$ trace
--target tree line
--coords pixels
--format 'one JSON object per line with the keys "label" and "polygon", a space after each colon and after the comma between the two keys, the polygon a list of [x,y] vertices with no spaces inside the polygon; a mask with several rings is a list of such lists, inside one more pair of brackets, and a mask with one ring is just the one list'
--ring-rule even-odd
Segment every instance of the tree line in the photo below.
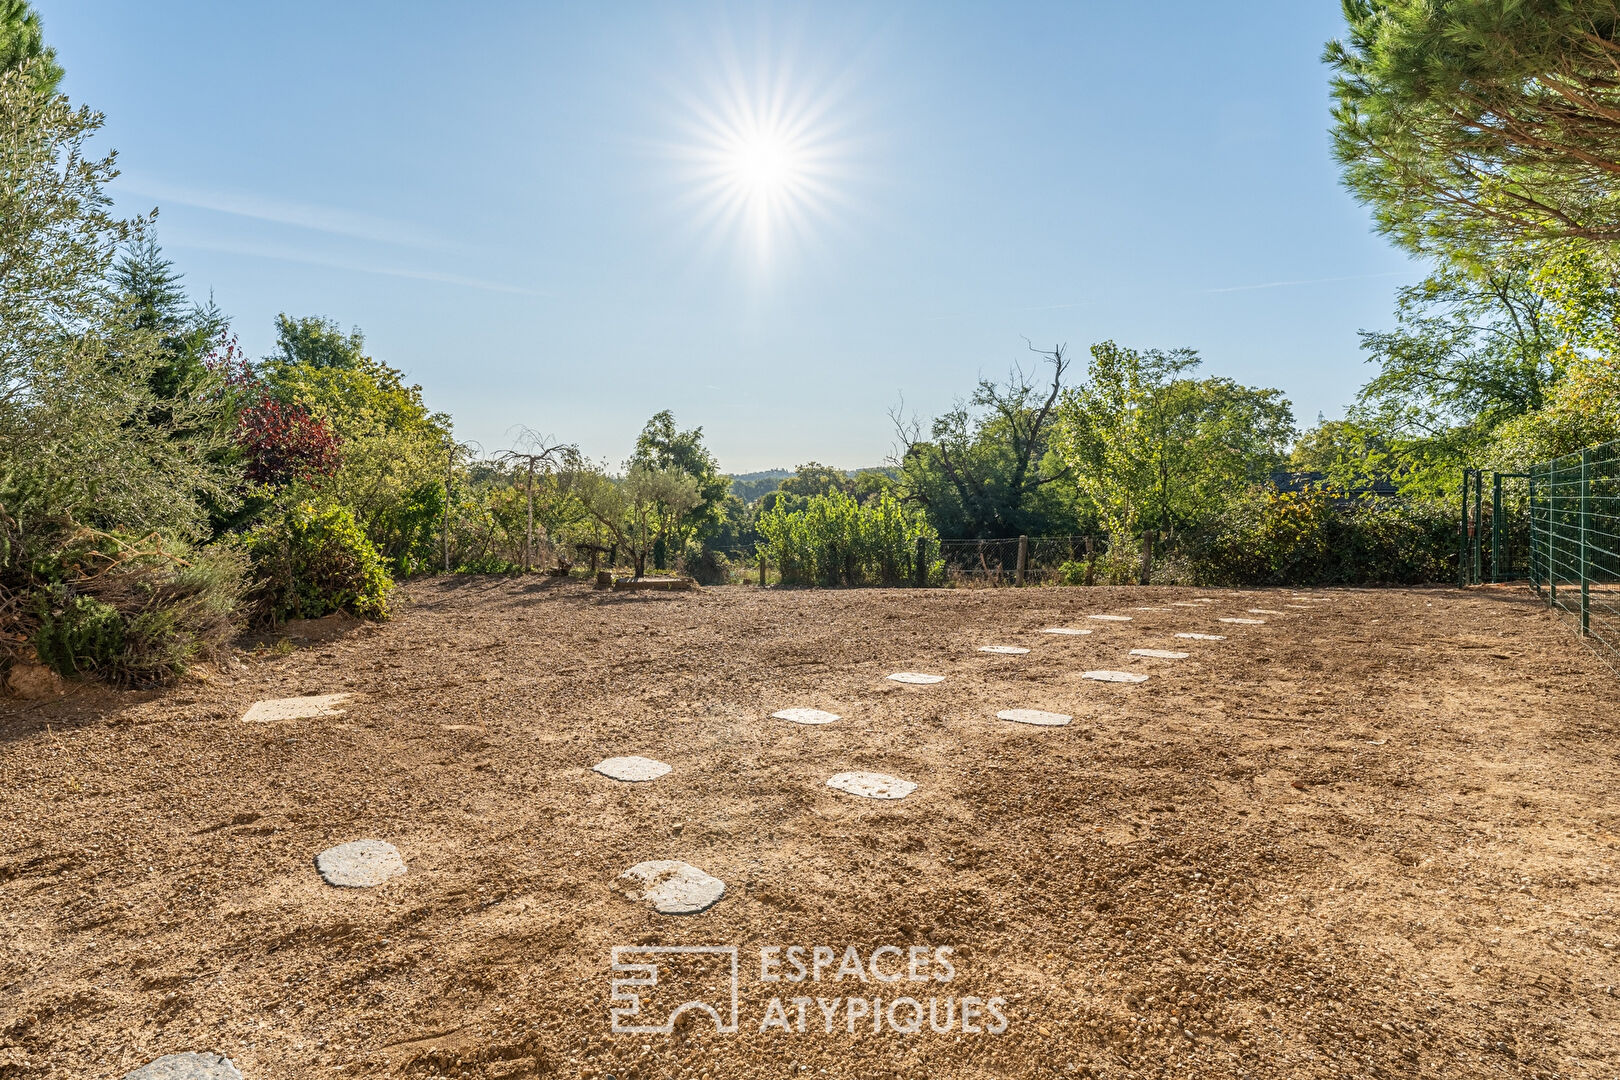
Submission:
{"label": "tree line", "polygon": [[[500,453],[466,446],[402,372],[370,354],[363,333],[320,315],[280,315],[269,355],[245,357],[223,312],[190,294],[157,243],[154,217],[119,218],[109,210],[117,157],[91,152],[102,117],[57,92],[63,70],[26,3],[0,4],[0,532],[0,664],[33,663],[128,684],[162,683],[220,647],[245,623],[346,613],[385,618],[396,580],[432,571],[572,573],[594,564],[733,582],[765,561],[777,581],[808,586],[940,582],[940,540],[1087,534],[1093,560],[1067,580],[1115,582],[1417,581],[1447,576],[1459,472],[1463,465],[1514,468],[1620,434],[1615,204],[1618,26],[1614,4],[1515,5],[1347,0],[1345,36],[1326,47],[1336,104],[1331,123],[1346,182],[1394,242],[1431,261],[1431,274],[1397,294],[1391,326],[1361,335],[1374,372],[1347,417],[1301,431],[1282,392],[1204,374],[1198,353],[1098,342],[1079,356],[1063,345],[1031,350],[931,419],[892,410],[894,453],[885,466],[853,473],[809,461],[767,491],[731,485],[697,427],[683,428],[668,411],[650,417],[626,462],[592,462],[570,443],[530,433]],[[1396,489],[1395,500],[1352,495],[1372,485]],[[1280,473],[1309,474],[1315,485],[1276,484]]]}

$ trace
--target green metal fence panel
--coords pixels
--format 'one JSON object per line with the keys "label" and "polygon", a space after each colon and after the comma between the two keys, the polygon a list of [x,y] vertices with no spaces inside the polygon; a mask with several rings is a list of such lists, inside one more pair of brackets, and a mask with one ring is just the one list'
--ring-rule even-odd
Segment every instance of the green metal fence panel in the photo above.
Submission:
{"label": "green metal fence panel", "polygon": [[1533,467],[1530,501],[1532,586],[1552,607],[1567,615],[1573,628],[1612,667],[1620,671],[1620,442],[1613,441]]}

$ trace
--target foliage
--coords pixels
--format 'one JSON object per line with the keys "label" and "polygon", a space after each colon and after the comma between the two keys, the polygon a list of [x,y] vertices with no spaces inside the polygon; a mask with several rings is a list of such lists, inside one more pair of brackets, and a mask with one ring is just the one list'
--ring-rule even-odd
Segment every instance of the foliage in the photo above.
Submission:
{"label": "foliage", "polygon": [[274,622],[290,618],[315,618],[340,610],[361,617],[377,619],[387,618],[392,582],[379,555],[347,506],[328,500],[298,500],[280,511],[247,535],[247,548],[259,579],[255,598],[263,614]]}
{"label": "foliage", "polygon": [[295,483],[311,483],[336,471],[339,459],[339,443],[325,423],[313,417],[299,405],[282,403],[268,396],[242,407],[238,415],[237,443],[246,457],[246,476],[252,482],[277,487]]}
{"label": "foliage", "polygon": [[1541,408],[1567,364],[1546,299],[1536,289],[1530,265],[1522,260],[1502,260],[1468,269],[1443,265],[1420,284],[1400,291],[1397,303],[1397,328],[1387,332],[1362,332],[1363,345],[1381,372],[1364,387],[1351,417],[1357,429],[1377,434],[1377,441],[1363,441],[1365,456],[1357,481],[1388,477],[1407,492],[1435,497],[1453,488],[1461,467],[1478,464],[1496,429],[1506,420]]}
{"label": "foliage", "polygon": [[800,510],[778,508],[761,514],[758,523],[764,556],[779,568],[783,585],[905,585],[915,581],[918,540],[922,541],[931,576],[937,577],[938,534],[921,512],[888,495],[864,506],[842,492],[812,496]]}
{"label": "foliage", "polygon": [[[982,378],[972,396],[931,422],[928,439],[923,439],[918,421],[906,421],[897,409],[893,416],[903,447],[896,489],[905,501],[925,508],[935,527],[949,536],[969,538],[996,538],[1056,531],[1053,524],[1068,517],[1060,487],[1070,474],[1063,462],[1048,454],[1051,424],[1069,363],[1061,346],[1040,354],[1051,367],[1051,383],[1037,384],[1033,373],[1016,364],[1003,384]],[[866,493],[876,493],[870,480]]]}
{"label": "foliage", "polygon": [[26,0],[0,0],[0,73],[28,66],[27,77],[34,90],[47,95],[54,94],[64,73],[57,61],[55,50],[44,45],[39,17]]}
{"label": "foliage", "polygon": [[420,386],[406,384],[401,372],[363,353],[364,339],[357,329],[344,336],[333,323],[318,319],[278,318],[278,347],[257,369],[272,398],[303,410],[342,444],[341,463],[321,491],[351,509],[369,539],[396,574],[407,575],[431,568],[441,557],[434,535],[443,515],[445,474],[455,450],[448,416],[428,412]]}
{"label": "foliage", "polygon": [[720,522],[721,506],[729,488],[729,481],[719,472],[718,463],[703,443],[701,427],[682,432],[677,429],[672,413],[665,410],[654,415],[647,423],[638,437],[630,466],[641,465],[656,471],[678,470],[694,480],[698,502],[679,513],[669,539],[679,542],[692,533],[703,537]]}
{"label": "foliage", "polygon": [[31,594],[34,648],[40,660],[67,677],[95,677],[128,686],[167,685],[184,673],[192,662],[215,654],[235,632],[234,612],[243,591],[246,562],[240,550],[219,544],[196,553],[170,551],[146,538],[129,538],[80,530],[63,550],[58,566],[42,575],[51,581]]}
{"label": "foliage", "polygon": [[623,478],[613,478],[600,469],[582,469],[574,478],[574,489],[581,503],[633,561],[635,576],[644,576],[655,546],[668,545],[680,535],[689,514],[703,504],[698,480],[677,466],[659,467],[634,461]]}
{"label": "foliage", "polygon": [[1146,530],[1173,533],[1213,517],[1234,491],[1263,480],[1282,460],[1283,450],[1293,434],[1291,409],[1278,391],[1245,387],[1223,378],[1196,380],[1185,375],[1201,362],[1192,350],[1138,352],[1107,341],[1093,347],[1086,383],[1063,397],[1053,444],[1073,472],[1082,498],[1093,508],[1104,530],[1118,538],[1134,537]]}
{"label": "foliage", "polygon": [[114,265],[109,281],[119,298],[125,318],[137,330],[155,336],[158,361],[149,378],[153,394],[162,402],[206,391],[212,381],[208,358],[227,333],[226,319],[211,303],[206,307],[191,303],[181,286],[181,278],[150,235],[143,235],[135,240]]}
{"label": "foliage", "polygon": [[753,503],[769,492],[776,490],[781,480],[792,474],[786,469],[773,469],[744,474],[728,474],[727,478],[730,482],[730,493],[745,503]]}
{"label": "foliage", "polygon": [[[101,126],[101,116],[36,91],[28,65],[0,74],[0,342],[0,499],[33,557],[42,556],[78,523],[142,534],[155,530],[177,537],[199,538],[207,533],[208,507],[233,504],[239,474],[224,454],[229,444],[228,414],[220,396],[199,383],[182,397],[160,399],[152,388],[165,362],[158,333],[137,323],[107,282],[117,251],[144,236],[147,221],[114,219],[102,188],[116,175],[112,158],[90,155],[85,141]],[[21,552],[17,548],[0,573],[15,572]]]}
{"label": "foliage", "polygon": [[1339,498],[1324,489],[1284,493],[1257,487],[1231,503],[1206,533],[1193,542],[1195,571],[1200,580],[1213,584],[1296,585],[1323,584],[1413,584],[1447,579],[1453,569],[1448,563],[1456,551],[1456,525],[1450,508],[1441,501],[1412,498]]}
{"label": "foliage", "polygon": [[1350,190],[1372,206],[1379,228],[1413,251],[1470,252],[1498,246],[1574,238],[1610,243],[1620,238],[1620,84],[1614,76],[1620,51],[1620,5],[1611,0],[1524,3],[1499,0],[1345,0],[1346,37],[1328,44],[1324,59],[1335,68],[1334,146]]}

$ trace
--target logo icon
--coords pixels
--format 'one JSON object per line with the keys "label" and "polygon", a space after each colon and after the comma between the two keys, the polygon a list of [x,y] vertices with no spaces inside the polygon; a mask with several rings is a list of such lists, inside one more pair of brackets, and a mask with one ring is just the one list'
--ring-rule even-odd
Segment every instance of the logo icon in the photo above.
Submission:
{"label": "logo icon", "polygon": [[716,1034],[735,1034],[738,1029],[738,946],[615,946],[612,950],[611,1000],[612,1032],[616,1034],[671,1034],[680,1015],[690,1010],[707,1013],[714,1021]]}

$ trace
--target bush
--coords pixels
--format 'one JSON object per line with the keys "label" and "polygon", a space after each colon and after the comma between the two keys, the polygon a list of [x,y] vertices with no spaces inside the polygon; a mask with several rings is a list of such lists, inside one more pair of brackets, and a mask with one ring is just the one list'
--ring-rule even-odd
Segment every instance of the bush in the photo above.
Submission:
{"label": "bush", "polygon": [[1086,584],[1087,572],[1087,565],[1083,562],[1070,560],[1062,563],[1057,570],[1059,584],[1069,586],[1080,586]]}
{"label": "bush", "polygon": [[290,617],[315,618],[340,610],[362,617],[378,619],[387,618],[392,581],[376,549],[363,533],[349,508],[336,503],[305,501],[295,504],[248,535],[248,548],[258,580],[255,597],[263,615],[276,622]]}
{"label": "bush", "polygon": [[117,609],[90,596],[71,594],[63,585],[35,594],[35,610],[39,624],[34,636],[34,645],[40,661],[65,676],[91,676],[102,673],[110,677],[123,650],[123,620]]}
{"label": "bush", "polygon": [[1286,493],[1261,489],[1235,499],[1210,532],[1197,543],[1192,556],[1198,580],[1210,583],[1257,584],[1411,584],[1448,579],[1455,570],[1449,563],[1456,546],[1455,523],[1448,508],[1430,500],[1366,496],[1350,500],[1319,489]]}
{"label": "bush", "polygon": [[730,562],[724,554],[696,543],[689,543],[682,557],[682,570],[702,585],[712,585],[729,584],[732,568]]}
{"label": "bush", "polygon": [[911,584],[915,579],[918,540],[923,541],[928,577],[936,580],[944,570],[937,562],[939,546],[938,535],[920,512],[906,507],[888,495],[864,506],[842,492],[811,497],[801,509],[790,511],[780,506],[760,515],[757,527],[764,540],[762,547],[765,556],[779,568],[782,584],[827,586],[877,584],[889,586]]}
{"label": "bush", "polygon": [[173,682],[196,660],[213,655],[235,634],[235,614],[243,589],[246,561],[240,550],[220,544],[194,556],[146,550],[105,537],[90,566],[76,564],[78,572],[68,581],[58,581],[34,592],[31,605],[37,621],[32,638],[39,660],[65,676],[94,678],[129,686],[154,686]]}

